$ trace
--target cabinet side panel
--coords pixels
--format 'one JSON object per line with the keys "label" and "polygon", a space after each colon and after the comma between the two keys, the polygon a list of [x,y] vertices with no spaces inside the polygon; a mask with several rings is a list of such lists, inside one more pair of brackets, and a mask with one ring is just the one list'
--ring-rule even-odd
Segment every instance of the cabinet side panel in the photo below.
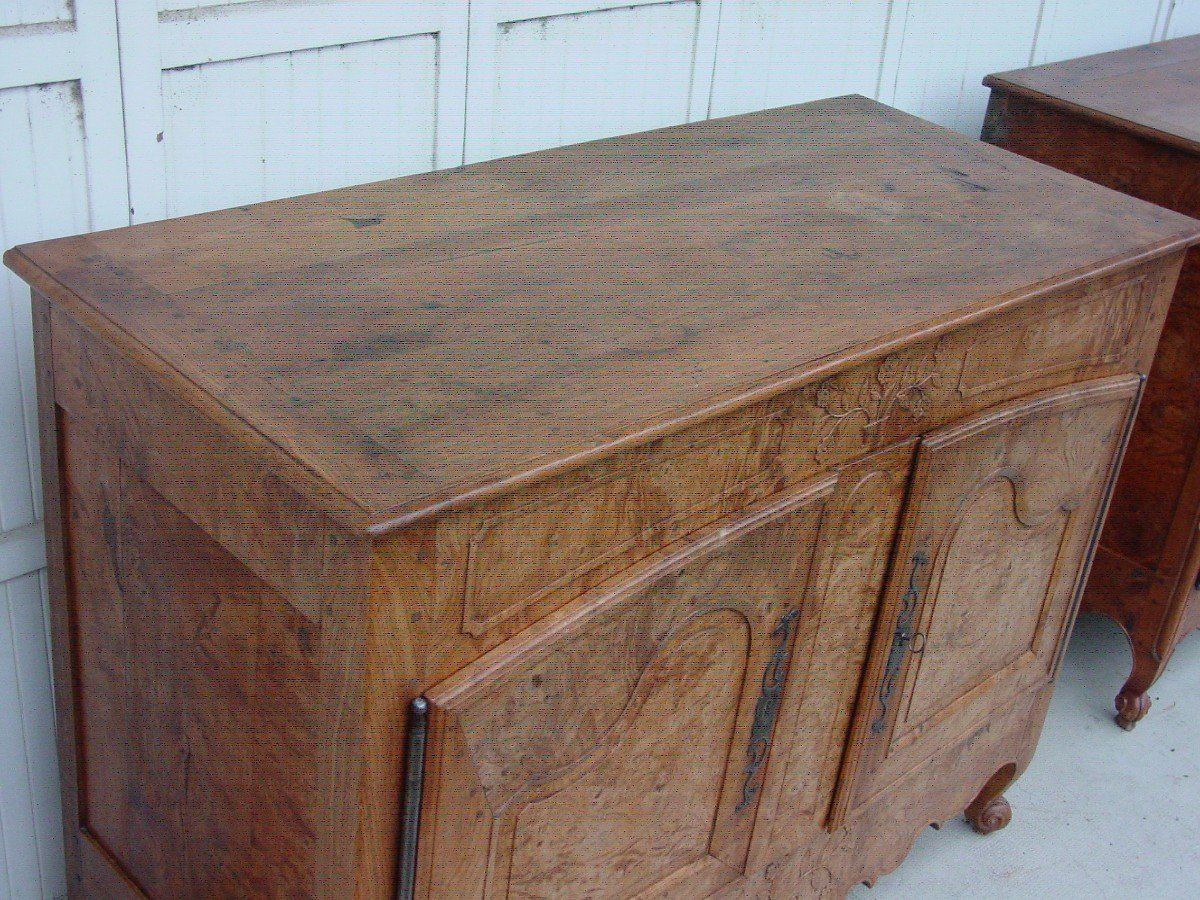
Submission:
{"label": "cabinet side panel", "polygon": [[150,897],[213,896],[310,896],[313,892],[321,799],[321,628],[244,567],[102,447],[75,437],[72,419],[58,411],[67,579],[65,599],[71,623],[79,827],[128,878]]}
{"label": "cabinet side panel", "polygon": [[322,617],[330,593],[359,594],[365,589],[365,542],[336,518],[331,509],[304,494],[226,424],[182,396],[189,385],[163,376],[124,354],[90,327],[58,308],[51,309],[56,402],[76,419],[76,428],[87,428],[90,439],[110,447],[128,468],[248,568],[315,620]]}
{"label": "cabinet side panel", "polygon": [[78,824],[76,745],[75,740],[75,705],[70,645],[71,625],[68,613],[64,553],[64,524],[58,466],[57,418],[55,405],[51,315],[47,301],[35,291],[32,295],[32,304],[36,365],[42,478],[44,502],[48,584],[49,588],[56,731],[59,761],[65,856],[68,888],[74,891],[82,881]]}
{"label": "cabinet side panel", "polygon": [[307,619],[320,624],[319,682],[313,695],[323,701],[320,788],[325,799],[320,819],[317,882],[320,891],[338,895],[352,881],[356,858],[365,633],[364,618],[369,552],[369,538],[349,526],[341,511],[295,483],[215,409],[193,396],[194,387],[136,355],[126,355],[102,336],[104,329],[94,322],[82,322],[57,307],[47,313],[47,366],[53,368],[52,409],[42,417],[55,422],[58,408],[71,420],[75,445],[101,447],[120,464],[122,474],[149,489],[219,553]]}

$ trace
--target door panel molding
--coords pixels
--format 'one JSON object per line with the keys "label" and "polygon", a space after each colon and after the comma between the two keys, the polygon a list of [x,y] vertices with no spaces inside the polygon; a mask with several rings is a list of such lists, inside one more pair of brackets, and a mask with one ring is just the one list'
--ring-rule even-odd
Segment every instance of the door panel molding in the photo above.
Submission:
{"label": "door panel molding", "polygon": [[[938,750],[985,723],[1001,704],[1049,682],[1056,665],[1092,547],[1093,528],[1121,453],[1142,380],[1128,376],[1093,381],[1047,392],[1004,405],[924,437],[920,445],[905,505],[900,534],[861,687],[854,722],[827,825],[832,831]],[[1014,630],[1014,619],[1025,621],[1026,629]]]}
{"label": "door panel molding", "polygon": [[599,896],[715,889],[742,876],[771,764],[777,714],[784,705],[798,622],[805,614],[809,581],[826,507],[838,480],[831,475],[758,507],[740,520],[716,523],[691,543],[579,598],[427,692],[431,710],[421,827],[418,896],[539,897],[587,887]]}

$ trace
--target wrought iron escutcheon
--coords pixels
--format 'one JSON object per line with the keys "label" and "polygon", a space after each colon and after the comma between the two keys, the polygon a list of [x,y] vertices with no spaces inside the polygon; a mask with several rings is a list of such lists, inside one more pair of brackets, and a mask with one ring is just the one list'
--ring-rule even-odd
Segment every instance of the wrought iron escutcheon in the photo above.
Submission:
{"label": "wrought iron escutcheon", "polygon": [[790,661],[792,638],[800,613],[800,609],[793,609],[782,616],[771,635],[775,648],[772,656],[763,673],[761,691],[756,706],[747,753],[742,796],[734,811],[741,813],[753,803],[761,787],[761,771],[767,757],[777,716],[780,708],[784,686]]}
{"label": "wrought iron escutcheon", "polygon": [[924,636],[913,631],[914,622],[919,605],[920,593],[918,582],[921,568],[929,562],[925,551],[918,551],[913,555],[908,587],[903,597],[892,640],[891,646],[878,696],[880,711],[870,727],[873,734],[881,734],[887,726],[888,709],[905,656],[906,652],[921,653],[924,649]]}

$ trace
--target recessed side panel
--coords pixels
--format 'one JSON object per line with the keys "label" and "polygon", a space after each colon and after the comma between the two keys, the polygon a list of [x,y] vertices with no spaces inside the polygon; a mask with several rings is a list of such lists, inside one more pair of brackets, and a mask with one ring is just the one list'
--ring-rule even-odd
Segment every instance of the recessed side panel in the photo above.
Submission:
{"label": "recessed side panel", "polygon": [[60,438],[70,613],[73,640],[79,821],[85,841],[147,896],[158,898],[194,896],[199,885],[208,896],[313,896],[319,816],[320,629],[216,544],[60,412]]}

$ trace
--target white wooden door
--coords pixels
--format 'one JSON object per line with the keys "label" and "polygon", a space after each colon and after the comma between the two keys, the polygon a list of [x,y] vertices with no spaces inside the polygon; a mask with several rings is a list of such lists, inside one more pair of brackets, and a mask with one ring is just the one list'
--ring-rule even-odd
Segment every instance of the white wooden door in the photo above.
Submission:
{"label": "white wooden door", "polygon": [[720,0],[489,0],[471,0],[465,159],[470,162],[706,118],[712,79]]}
{"label": "white wooden door", "polygon": [[145,0],[123,0],[118,5],[132,219],[135,223],[389,178],[461,163],[468,6],[461,0],[305,0],[289,3],[248,3],[241,0],[158,0],[157,8]]}
{"label": "white wooden door", "polygon": [[1038,31],[1039,16],[1043,0],[1008,0],[1002,4],[989,0],[902,0],[892,14],[895,18],[882,68],[880,100],[977,138],[988,96],[981,79],[989,73],[1028,66]]}
{"label": "white wooden door", "polygon": [[1030,64],[1042,64],[1146,43],[1159,39],[1170,12],[1170,0],[1044,0],[1036,47]]}
{"label": "white wooden door", "polygon": [[[0,4],[0,249],[28,241],[126,224],[127,207],[115,20],[112,4],[103,0],[19,0]],[[0,897],[49,898],[65,894],[52,701],[47,643],[40,495],[29,289],[6,269],[0,275],[0,670]]]}
{"label": "white wooden door", "polygon": [[1160,38],[1169,39],[1200,33],[1200,0],[1168,0],[1168,9],[1163,16],[1163,31]]}
{"label": "white wooden door", "polygon": [[852,93],[877,98],[882,62],[895,5],[893,0],[861,0],[833,3],[823,0],[724,0],[722,5],[709,115],[724,116]]}

